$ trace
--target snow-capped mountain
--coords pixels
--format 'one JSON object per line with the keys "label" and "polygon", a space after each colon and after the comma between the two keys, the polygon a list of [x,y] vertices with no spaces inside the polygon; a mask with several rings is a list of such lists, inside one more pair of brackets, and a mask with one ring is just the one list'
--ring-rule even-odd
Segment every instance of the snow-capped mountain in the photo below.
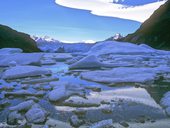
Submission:
{"label": "snow-capped mountain", "polygon": [[123,37],[120,33],[116,33],[115,35],[105,40],[108,41],[117,41],[122,39]]}
{"label": "snow-capped mountain", "polygon": [[119,33],[118,33],[113,36],[113,40],[118,40],[123,38],[123,36]]}
{"label": "snow-capped mountain", "polygon": [[54,43],[61,43],[61,42],[55,39],[48,36],[44,36],[40,37],[34,35],[30,37],[35,40],[35,41],[39,43],[43,42]]}
{"label": "snow-capped mountain", "polygon": [[33,39],[37,42],[37,46],[41,51],[48,52],[61,52],[59,53],[64,52],[86,52],[94,45],[89,43],[84,42],[74,43],[66,43],[55,39],[48,36],[39,37],[37,36],[32,36],[32,40]]}

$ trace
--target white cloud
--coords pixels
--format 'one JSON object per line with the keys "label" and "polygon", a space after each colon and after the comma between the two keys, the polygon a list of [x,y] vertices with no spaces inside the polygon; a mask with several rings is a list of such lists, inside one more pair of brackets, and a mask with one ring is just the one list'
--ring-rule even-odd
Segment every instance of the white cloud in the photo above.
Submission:
{"label": "white cloud", "polygon": [[167,1],[166,0],[148,4],[140,6],[129,6],[118,4],[113,3],[113,2],[117,2],[121,0],[55,0],[56,3],[63,6],[71,8],[86,10],[89,10],[92,14],[100,16],[116,17],[119,18],[132,20],[136,21],[143,22],[150,17],[153,12],[163,4]]}
{"label": "white cloud", "polygon": [[61,40],[61,42],[68,43],[95,43],[97,41],[93,40],[88,40],[76,41],[71,41],[65,40]]}
{"label": "white cloud", "polygon": [[81,42],[88,43],[95,43],[97,41],[91,40],[84,40]]}

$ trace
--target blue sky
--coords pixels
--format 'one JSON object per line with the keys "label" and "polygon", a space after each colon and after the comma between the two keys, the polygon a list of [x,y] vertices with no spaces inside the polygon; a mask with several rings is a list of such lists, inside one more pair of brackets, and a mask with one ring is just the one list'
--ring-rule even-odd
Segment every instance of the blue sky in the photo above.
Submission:
{"label": "blue sky", "polygon": [[[59,5],[55,3],[55,0],[1,0],[0,9],[0,23],[11,27],[17,30],[33,35],[43,36],[46,35],[53,37],[59,40],[73,41],[78,42],[76,41],[89,40],[102,40],[107,38],[117,33],[121,33],[124,35],[134,32],[140,25],[141,23],[134,21],[110,17],[99,16],[91,14],[89,11],[70,8],[65,7]],[[130,5],[139,5],[157,1],[158,0],[125,0],[124,3]]]}

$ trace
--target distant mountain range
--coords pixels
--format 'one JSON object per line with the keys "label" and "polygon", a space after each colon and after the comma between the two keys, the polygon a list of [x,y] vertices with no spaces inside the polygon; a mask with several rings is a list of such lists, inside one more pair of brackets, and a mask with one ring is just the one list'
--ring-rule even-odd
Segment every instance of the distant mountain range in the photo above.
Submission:
{"label": "distant mountain range", "polygon": [[54,43],[63,43],[55,39],[48,36],[41,36],[43,37],[35,36],[31,36],[32,39],[39,43],[43,42]]}
{"label": "distant mountain range", "polygon": [[30,38],[34,39],[37,43],[37,47],[42,51],[47,52],[56,52],[61,53],[70,52],[68,53],[73,52],[87,52],[94,44],[87,43],[83,42],[73,43],[68,43],[62,42],[48,36],[39,37],[37,36],[33,36]]}
{"label": "distant mountain range", "polygon": [[170,50],[170,0],[168,0],[168,1],[157,10],[156,10],[150,18],[144,22],[136,32],[125,37],[122,41],[132,42],[133,43],[140,44],[144,43],[149,45],[152,47],[160,49],[165,49]]}
{"label": "distant mountain range", "polygon": [[25,52],[36,52],[41,51],[37,48],[36,43],[31,37],[30,39],[30,35],[24,33],[18,32],[9,27],[2,25],[0,25],[0,48],[20,48]]}

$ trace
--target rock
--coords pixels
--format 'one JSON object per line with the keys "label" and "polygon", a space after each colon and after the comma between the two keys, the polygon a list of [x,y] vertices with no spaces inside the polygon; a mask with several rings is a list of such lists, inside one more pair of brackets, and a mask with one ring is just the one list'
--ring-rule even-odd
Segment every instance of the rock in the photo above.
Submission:
{"label": "rock", "polygon": [[0,55],[0,61],[1,59],[0,64],[0,66],[4,67],[9,66],[9,63],[13,61],[14,61],[19,65],[40,65],[40,61],[43,56],[43,54],[41,53],[15,53],[17,54],[4,55]]}
{"label": "rock", "polygon": [[72,64],[72,65],[69,66],[69,69],[84,69],[97,68],[101,68],[101,64],[98,60],[96,56],[92,55],[85,57],[77,62]]}
{"label": "rock", "polygon": [[78,108],[74,111],[73,112],[79,117],[81,117],[86,115],[87,111],[80,108]]}
{"label": "rock", "polygon": [[23,52],[23,50],[19,48],[1,48],[0,50],[0,54],[8,54],[21,53]]}
{"label": "rock", "polygon": [[0,98],[0,111],[3,110],[10,105],[10,102],[6,100],[1,100]]}
{"label": "rock", "polygon": [[88,89],[89,89],[95,92],[101,92],[101,88],[99,87],[93,87],[89,86],[85,88]]}
{"label": "rock", "polygon": [[124,127],[129,127],[129,124],[127,122],[121,121],[123,122],[118,123]]}
{"label": "rock", "polygon": [[61,128],[72,128],[70,125],[70,124],[57,120],[51,119],[51,118],[46,121],[46,125],[50,126],[48,127]]}
{"label": "rock", "polygon": [[33,107],[25,114],[26,118],[29,123],[33,123],[37,124],[40,123],[44,123],[46,120],[47,116],[47,112],[40,107],[35,106],[31,106]]}
{"label": "rock", "polygon": [[17,67],[13,67],[5,71],[2,77],[4,79],[14,79],[26,77],[37,76],[47,74],[51,74],[51,71],[41,67],[33,66],[15,66]]}
{"label": "rock", "polygon": [[21,114],[20,115],[17,111],[13,111],[15,112],[12,112],[9,114],[7,119],[7,123],[11,125],[17,125],[19,120],[22,120],[23,118]]}
{"label": "rock", "polygon": [[168,116],[170,116],[170,107],[167,107],[165,110]]}
{"label": "rock", "polygon": [[101,128],[112,127],[113,123],[112,119],[107,119],[109,120],[103,120],[94,124],[88,128]]}
{"label": "rock", "polygon": [[4,91],[10,90],[14,90],[16,88],[12,85],[8,85],[4,84],[0,86],[0,90],[6,90]]}
{"label": "rock", "polygon": [[145,119],[146,120],[144,117],[140,117],[137,121],[140,123],[145,123]]}
{"label": "rock", "polygon": [[70,124],[75,127],[78,127],[84,123],[83,121],[79,119],[76,115],[72,115],[74,116],[71,116],[70,120]]}
{"label": "rock", "polygon": [[104,114],[112,114],[113,111],[111,107],[105,107],[107,108],[103,108],[102,111]]}
{"label": "rock", "polygon": [[33,105],[36,103],[32,100],[28,100],[30,101],[26,101],[19,104],[15,106],[9,108],[9,110],[14,111],[25,111],[29,110],[32,106]]}

